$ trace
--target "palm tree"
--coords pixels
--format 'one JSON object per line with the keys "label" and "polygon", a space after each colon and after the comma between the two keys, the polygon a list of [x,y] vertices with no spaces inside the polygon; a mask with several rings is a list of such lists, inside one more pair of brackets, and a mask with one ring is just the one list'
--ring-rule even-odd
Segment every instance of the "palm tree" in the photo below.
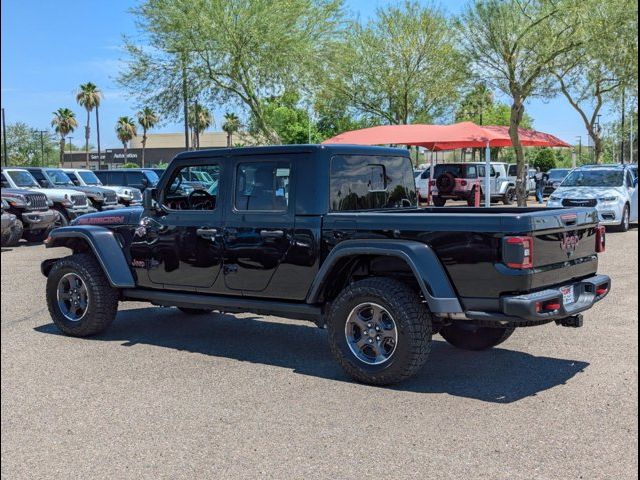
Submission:
{"label": "palm tree", "polygon": [[200,145],[199,139],[200,137],[200,133],[210,127],[213,123],[213,117],[210,111],[206,107],[196,103],[193,109],[189,111],[189,119],[188,123],[191,128],[193,133],[192,144],[195,149],[199,149]]}
{"label": "palm tree", "polygon": [[122,142],[123,146],[124,154],[124,162],[127,163],[127,147],[128,143],[137,133],[135,121],[131,118],[126,116],[121,116],[118,120],[115,128],[118,139]]}
{"label": "palm tree", "polygon": [[51,124],[54,128],[55,132],[60,135],[60,155],[59,164],[62,168],[64,161],[65,137],[73,132],[78,125],[74,112],[67,108],[60,108],[52,114],[54,115]]}
{"label": "palm tree", "polygon": [[86,168],[89,168],[89,150],[90,128],[90,115],[92,110],[99,107],[102,96],[102,93],[95,84],[88,82],[84,84],[81,84],[76,95],[76,100],[78,104],[86,109],[87,115],[87,122],[85,128],[85,141],[86,163]]}
{"label": "palm tree", "polygon": [[142,153],[141,166],[145,168],[145,152],[147,137],[147,131],[155,126],[159,119],[157,114],[149,107],[145,107],[137,113],[137,118],[138,122],[143,129],[142,144]]}
{"label": "palm tree", "polygon": [[223,131],[227,132],[227,147],[232,147],[232,137],[235,132],[239,130],[240,126],[240,121],[238,117],[234,113],[228,112],[224,116],[224,122],[222,126]]}

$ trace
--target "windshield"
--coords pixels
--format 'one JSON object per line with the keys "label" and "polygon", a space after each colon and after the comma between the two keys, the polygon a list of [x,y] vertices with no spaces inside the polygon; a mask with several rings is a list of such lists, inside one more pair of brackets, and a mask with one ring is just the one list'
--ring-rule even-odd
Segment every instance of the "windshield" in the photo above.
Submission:
{"label": "windshield", "polygon": [[89,171],[81,171],[77,173],[81,177],[85,184],[90,185],[102,185],[101,181],[99,179],[93,172]]}
{"label": "windshield", "polygon": [[623,185],[623,171],[610,169],[597,170],[593,169],[577,170],[570,173],[560,186],[565,187],[618,187]]}
{"label": "windshield", "polygon": [[73,183],[66,173],[61,170],[54,169],[50,170],[45,170],[51,182],[56,186],[73,186]]}
{"label": "windshield", "polygon": [[26,171],[21,171],[17,170],[15,171],[8,171],[9,175],[15,184],[19,187],[35,187],[39,188],[38,184],[30,173]]}
{"label": "windshield", "polygon": [[562,179],[568,174],[569,170],[550,170],[548,173],[549,179],[557,180],[561,180]]}

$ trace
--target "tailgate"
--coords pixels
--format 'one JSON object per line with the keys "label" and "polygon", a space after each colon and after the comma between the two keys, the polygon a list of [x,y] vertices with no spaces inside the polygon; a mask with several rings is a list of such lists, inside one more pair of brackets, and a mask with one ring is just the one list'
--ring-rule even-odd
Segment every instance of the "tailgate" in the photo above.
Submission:
{"label": "tailgate", "polygon": [[592,209],[565,209],[546,212],[535,218],[533,235],[533,263],[532,288],[556,284],[593,274],[597,271],[596,239],[597,229],[597,213]]}

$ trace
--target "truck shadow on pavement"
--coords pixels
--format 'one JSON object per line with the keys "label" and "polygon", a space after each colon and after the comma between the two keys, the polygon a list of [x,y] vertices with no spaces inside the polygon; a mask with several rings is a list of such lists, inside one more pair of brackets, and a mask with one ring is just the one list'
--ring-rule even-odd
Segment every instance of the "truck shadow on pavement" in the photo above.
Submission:
{"label": "truck shadow on pavement", "polygon": [[[122,342],[122,346],[133,347],[139,344],[158,346],[189,352],[287,368],[301,374],[339,381],[351,382],[334,360],[327,345],[326,331],[309,324],[299,323],[283,323],[265,320],[258,317],[236,317],[232,315],[215,313],[201,316],[186,315],[176,309],[151,307],[120,311],[116,320],[105,333],[82,341],[99,341]],[[482,352],[469,352],[455,349],[436,336],[433,342],[431,354],[426,365],[418,375],[406,382],[386,388],[393,390],[423,393],[442,393],[496,403],[511,403],[565,383],[588,366],[588,362],[546,357],[539,357],[523,352],[500,348]],[[52,323],[34,328],[38,332],[57,335],[62,335]]]}

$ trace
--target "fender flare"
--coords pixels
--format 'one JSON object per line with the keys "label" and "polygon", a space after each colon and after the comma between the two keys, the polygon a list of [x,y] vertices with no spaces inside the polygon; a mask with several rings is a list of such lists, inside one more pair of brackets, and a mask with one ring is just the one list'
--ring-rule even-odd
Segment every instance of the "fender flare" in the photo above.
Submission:
{"label": "fender flare", "polygon": [[[120,244],[112,231],[104,227],[98,226],[68,226],[54,229],[50,234],[46,242],[46,248],[61,247],[70,247],[68,240],[75,239],[81,239],[89,246],[101,266],[111,285],[115,288],[134,288],[136,284]],[[41,267],[43,274],[47,276],[53,263],[48,260],[43,262]]]}
{"label": "fender flare", "polygon": [[316,276],[307,296],[307,303],[318,303],[321,291],[330,280],[330,275],[333,268],[339,260],[346,257],[363,256],[392,256],[403,260],[411,269],[419,285],[432,313],[464,313],[460,302],[445,270],[434,251],[427,245],[420,242],[408,240],[346,240],[334,247],[326,258]]}

